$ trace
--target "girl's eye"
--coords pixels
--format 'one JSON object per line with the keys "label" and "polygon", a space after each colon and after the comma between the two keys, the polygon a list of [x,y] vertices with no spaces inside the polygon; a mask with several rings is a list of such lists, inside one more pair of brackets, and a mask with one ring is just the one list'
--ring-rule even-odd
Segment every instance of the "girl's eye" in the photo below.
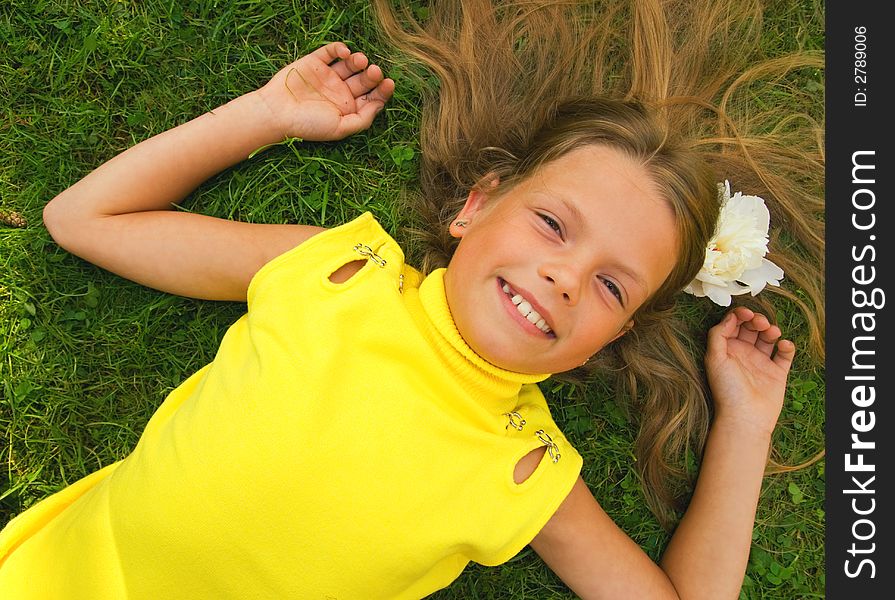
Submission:
{"label": "girl's eye", "polygon": [[554,230],[557,233],[561,235],[562,231],[560,226],[558,222],[554,219],[547,215],[541,214],[540,216],[547,226]]}
{"label": "girl's eye", "polygon": [[618,300],[621,305],[624,306],[624,304],[620,290],[616,284],[612,281],[606,278],[601,278],[602,282]]}

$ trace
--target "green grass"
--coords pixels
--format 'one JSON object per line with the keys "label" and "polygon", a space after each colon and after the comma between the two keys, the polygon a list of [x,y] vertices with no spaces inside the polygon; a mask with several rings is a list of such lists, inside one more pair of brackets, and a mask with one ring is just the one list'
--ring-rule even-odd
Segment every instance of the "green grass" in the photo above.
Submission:
{"label": "green grass", "polygon": [[[415,183],[419,92],[376,39],[365,2],[275,2],[271,0],[104,2],[81,0],[9,0],[0,6],[0,208],[21,213],[29,223],[25,228],[0,227],[0,506],[0,524],[57,490],[132,450],[147,420],[168,392],[212,358],[225,329],[245,311],[244,304],[206,302],[164,295],[111,275],[59,249],[41,225],[41,210],[48,200],[101,163],[132,144],[185,121],[265,82],[281,65],[326,41],[343,40],[378,59],[399,84],[396,96],[369,132],[335,144],[298,144],[275,147],[209,181],[183,203],[186,210],[254,222],[298,222],[335,225],[371,209],[399,239],[405,220],[394,200]],[[743,598],[823,598],[824,462],[799,471],[765,478]],[[546,383],[557,422],[586,459],[583,474],[604,508],[654,558],[660,554],[668,538],[645,508],[632,465],[632,428],[596,386],[582,392]],[[529,549],[504,565],[492,569],[475,566],[435,598],[575,598]],[[823,447],[823,366],[799,359],[775,441],[782,460],[794,464],[808,459]],[[822,2],[775,1],[768,12],[766,53],[823,46]],[[814,111],[822,105],[822,73],[796,73],[790,84],[801,96],[817,96]],[[720,314],[699,303],[694,319],[707,324]],[[799,322],[781,306],[781,322]]]}

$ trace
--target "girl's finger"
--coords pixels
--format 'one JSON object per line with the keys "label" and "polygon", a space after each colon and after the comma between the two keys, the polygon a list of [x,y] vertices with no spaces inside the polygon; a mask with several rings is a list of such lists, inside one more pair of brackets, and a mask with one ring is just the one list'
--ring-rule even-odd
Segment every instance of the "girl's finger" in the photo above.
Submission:
{"label": "girl's finger", "polygon": [[743,306],[739,306],[731,310],[729,314],[733,314],[737,322],[737,326],[738,326],[754,318],[756,313],[750,309]]}
{"label": "girl's finger", "polygon": [[348,57],[350,55],[350,51],[346,45],[342,42],[333,42],[321,47],[308,55],[318,59],[323,62],[328,64],[339,59]]}
{"label": "girl's finger", "polygon": [[750,325],[747,321],[747,323],[743,323],[740,327],[737,335],[737,339],[748,344],[754,344],[758,337],[759,333],[750,327]]}
{"label": "girl's finger", "polygon": [[759,333],[758,338],[755,343],[756,348],[770,356],[781,333],[778,327],[772,325],[766,330]]}
{"label": "girl's finger", "polygon": [[358,107],[356,112],[343,115],[342,120],[343,133],[346,135],[356,133],[369,127],[375,117],[383,108],[386,102],[391,96],[394,89],[394,82],[390,79],[384,79],[377,87],[361,98],[359,98],[357,103]]}
{"label": "girl's finger", "polygon": [[376,65],[372,65],[361,72],[347,79],[346,82],[353,96],[357,98],[369,93],[378,86],[383,79],[383,74],[381,68]]}
{"label": "girl's finger", "polygon": [[740,322],[740,317],[735,310],[727,313],[721,321],[709,330],[707,342],[707,359],[714,357],[719,359],[726,355],[728,340],[736,337]]}
{"label": "girl's finger", "polygon": [[[385,104],[392,96],[394,89],[394,81],[390,79],[383,79],[376,87],[364,95],[358,98],[358,112],[368,115],[371,122],[373,117],[383,108]],[[371,110],[371,114],[367,112]]]}
{"label": "girl's finger", "polygon": [[741,325],[737,337],[739,340],[749,344],[755,344],[761,332],[766,331],[770,325],[766,317],[760,314],[755,314],[752,318]]}
{"label": "girl's finger", "polygon": [[341,79],[345,80],[364,70],[369,63],[367,57],[362,53],[358,52],[350,55],[346,58],[335,63],[331,67]]}
{"label": "girl's finger", "polygon": [[794,343],[788,340],[779,340],[776,345],[777,349],[772,359],[777,364],[788,371],[791,366],[794,359],[796,349]]}

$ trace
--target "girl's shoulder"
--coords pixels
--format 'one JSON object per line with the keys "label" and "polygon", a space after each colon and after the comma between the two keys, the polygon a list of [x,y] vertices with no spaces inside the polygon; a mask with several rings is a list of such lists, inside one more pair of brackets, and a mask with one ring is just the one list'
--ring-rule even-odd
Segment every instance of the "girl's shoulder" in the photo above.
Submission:
{"label": "girl's shoulder", "polygon": [[282,280],[281,275],[295,283],[311,278],[337,285],[346,283],[368,263],[372,263],[374,267],[387,268],[400,272],[404,267],[404,255],[402,249],[370,212],[365,212],[348,222],[330,229],[325,229],[269,260],[256,272],[249,285],[247,296],[250,302],[257,294],[259,288],[267,287],[268,282]]}

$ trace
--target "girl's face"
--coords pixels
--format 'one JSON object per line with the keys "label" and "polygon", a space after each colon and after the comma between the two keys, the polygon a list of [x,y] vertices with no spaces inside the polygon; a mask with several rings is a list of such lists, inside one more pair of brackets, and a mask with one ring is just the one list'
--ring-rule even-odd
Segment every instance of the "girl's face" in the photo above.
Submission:
{"label": "girl's face", "polygon": [[646,169],[622,153],[606,146],[586,146],[549,163],[500,197],[489,198],[486,192],[473,190],[458,218],[469,222],[463,228],[452,222],[450,233],[461,240],[445,274],[447,300],[458,330],[470,347],[486,360],[504,369],[531,374],[556,373],[574,369],[633,325],[632,314],[665,280],[677,260],[676,231],[673,213],[656,191]]}

